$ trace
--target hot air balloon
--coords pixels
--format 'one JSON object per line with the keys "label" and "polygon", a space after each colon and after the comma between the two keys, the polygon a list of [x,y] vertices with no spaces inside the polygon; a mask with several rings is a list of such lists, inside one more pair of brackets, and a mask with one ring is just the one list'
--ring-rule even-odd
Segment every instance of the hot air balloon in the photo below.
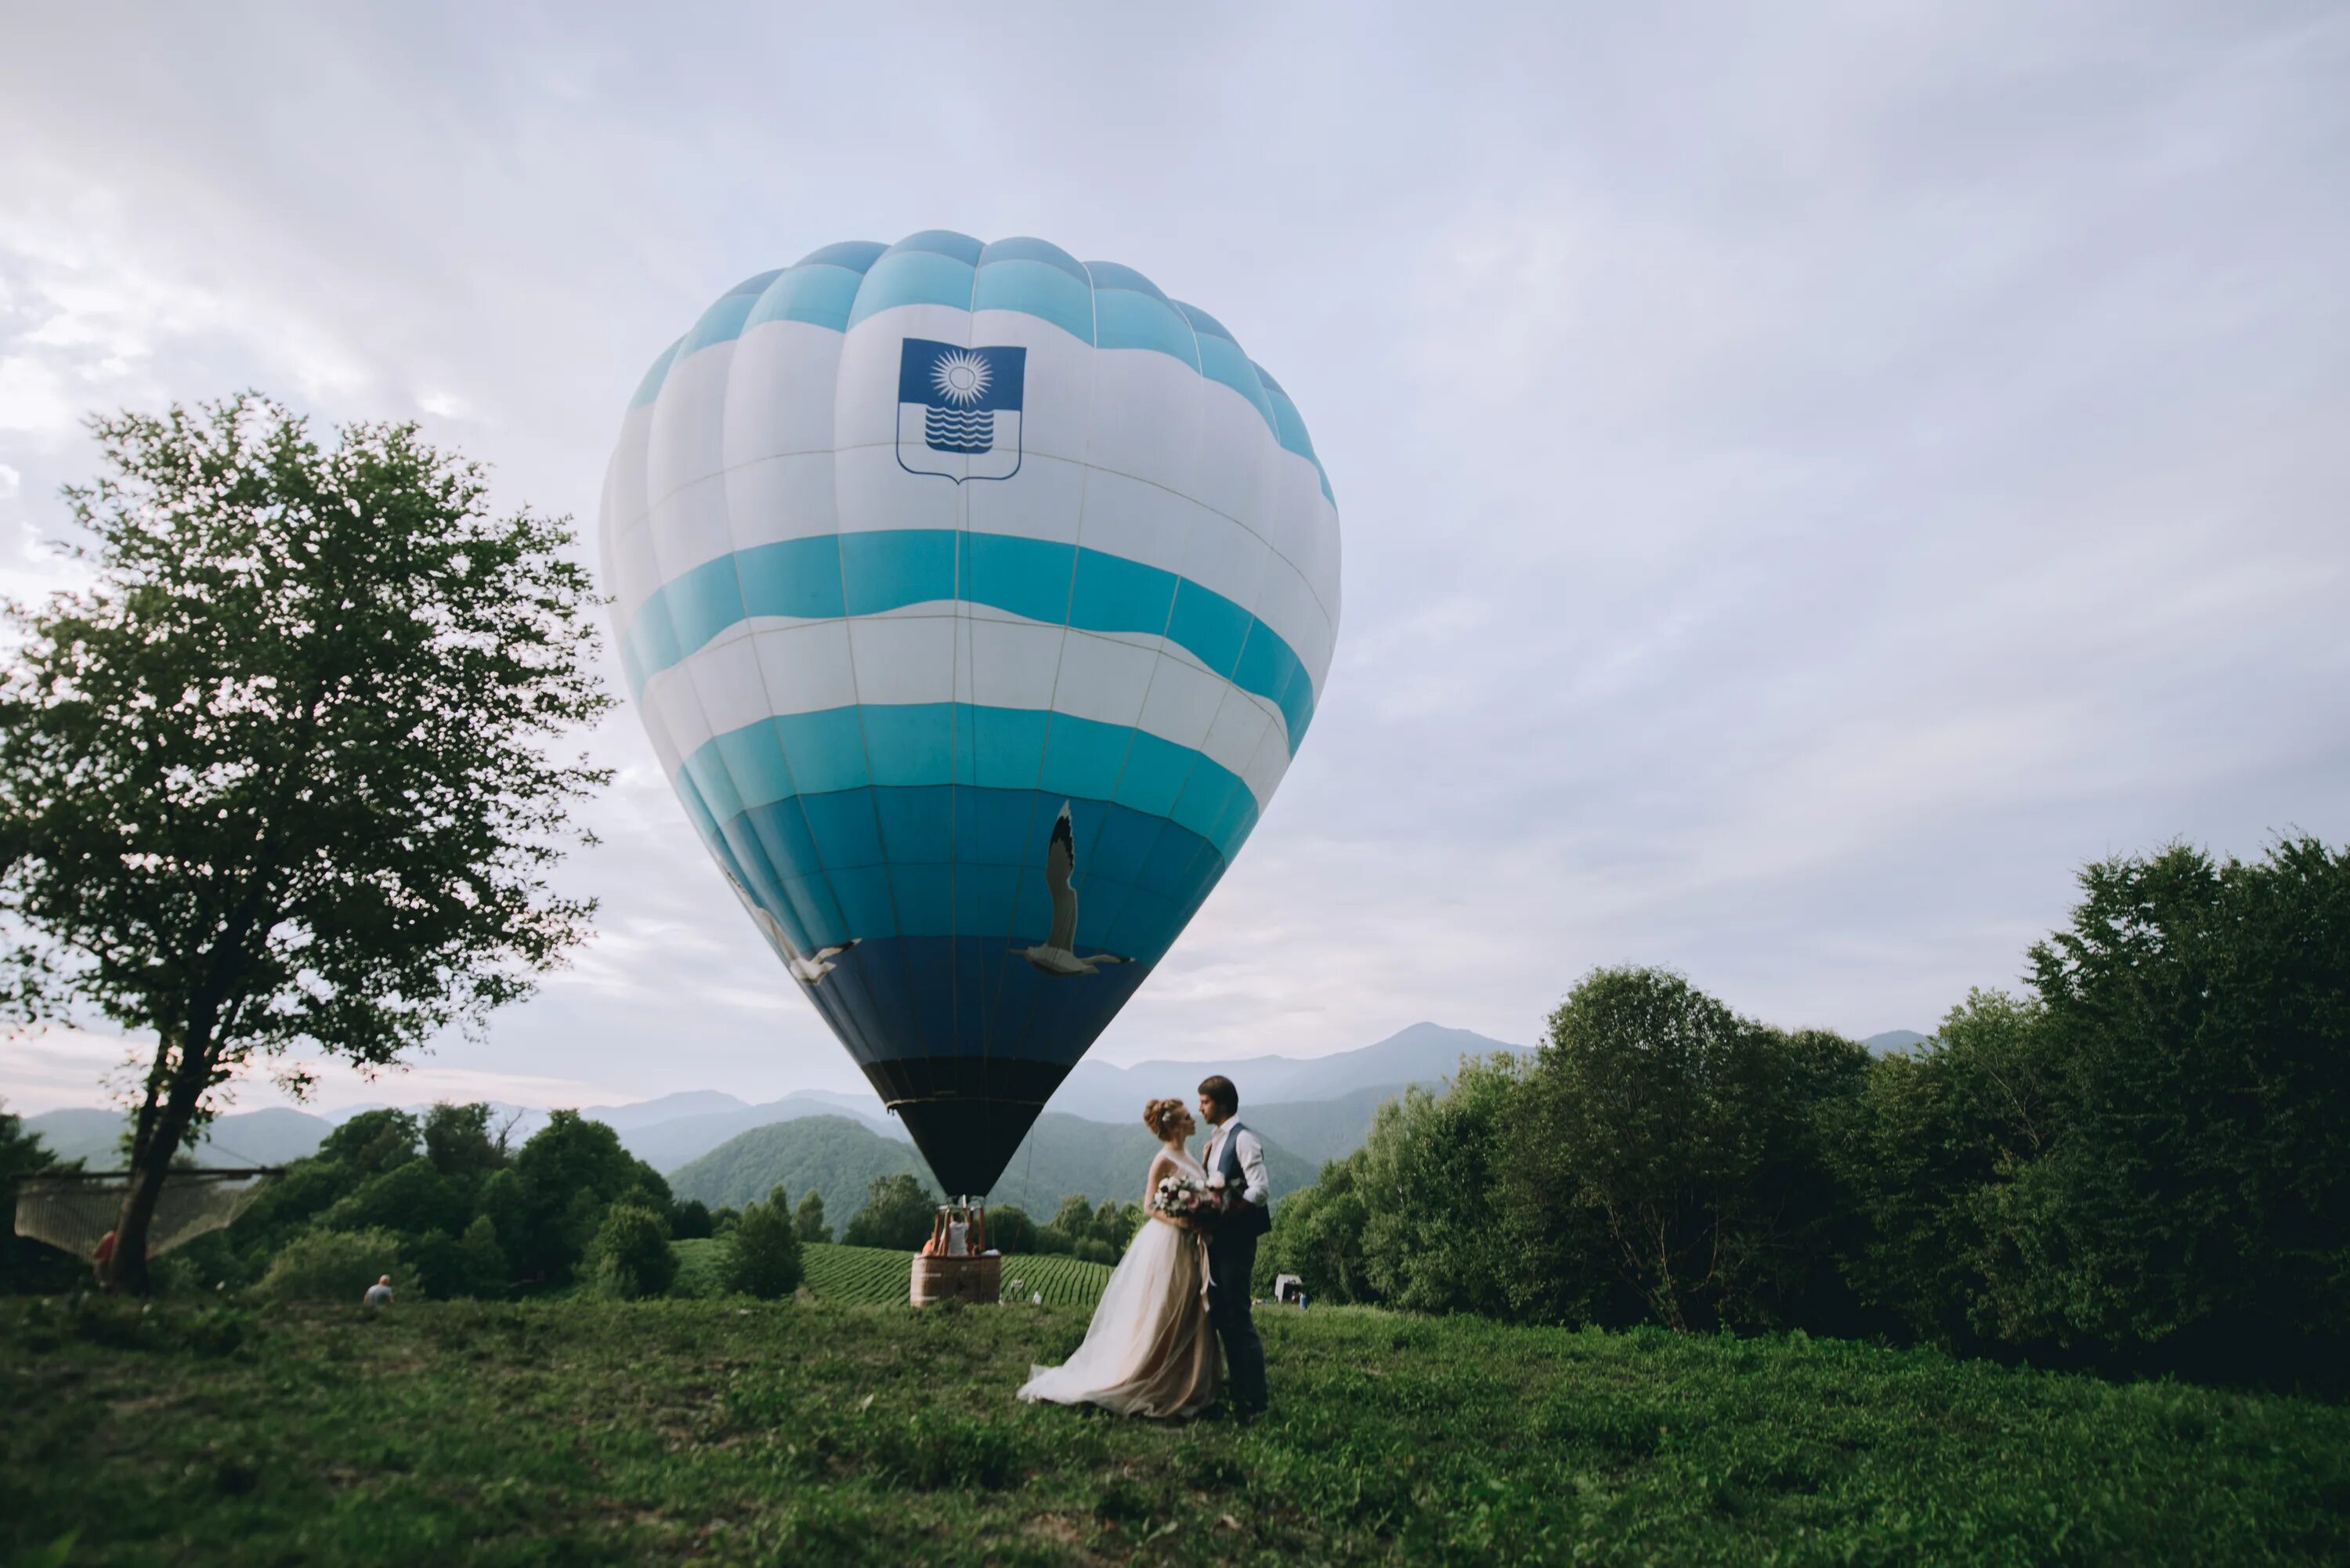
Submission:
{"label": "hot air balloon", "polygon": [[659,757],[717,866],[785,966],[906,1127],[949,1192],[985,1193],[1056,1086],[1161,960],[1250,836],[1309,728],[1328,670],[1339,610],[1339,529],[1333,494],[1295,405],[1220,322],[1124,265],[1079,261],[1049,243],[931,231],[897,242],[834,244],[727,291],[652,363],[626,415],[603,493],[599,545],[626,680]]}

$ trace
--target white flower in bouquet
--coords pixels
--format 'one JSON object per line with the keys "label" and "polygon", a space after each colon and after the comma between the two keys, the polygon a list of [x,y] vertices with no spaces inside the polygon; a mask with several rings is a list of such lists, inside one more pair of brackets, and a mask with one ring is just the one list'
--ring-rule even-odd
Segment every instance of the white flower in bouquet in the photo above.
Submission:
{"label": "white flower in bouquet", "polygon": [[1189,1218],[1214,1206],[1214,1199],[1200,1183],[1180,1172],[1160,1178],[1155,1187],[1150,1206],[1154,1211],[1179,1218]]}

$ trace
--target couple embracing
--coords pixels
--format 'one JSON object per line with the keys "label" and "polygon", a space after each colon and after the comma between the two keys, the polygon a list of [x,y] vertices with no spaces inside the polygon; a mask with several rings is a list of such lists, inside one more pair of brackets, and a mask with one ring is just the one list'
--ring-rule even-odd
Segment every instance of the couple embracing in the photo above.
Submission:
{"label": "couple embracing", "polygon": [[1115,1412],[1154,1417],[1189,1417],[1212,1405],[1222,1381],[1217,1342],[1229,1372],[1232,1407],[1240,1415],[1260,1414],[1267,1405],[1263,1351],[1251,1318],[1249,1295],[1258,1239],[1269,1229],[1269,1193],[1262,1142],[1237,1121],[1238,1093],[1229,1078],[1213,1075],[1199,1085],[1199,1111],[1214,1130],[1196,1160],[1186,1145],[1199,1125],[1180,1099],[1151,1100],[1142,1118],[1162,1143],[1145,1177],[1145,1221],[1107,1282],[1082,1345],[1059,1367],[1035,1367],[1018,1395],[1023,1400],[1096,1404]]}

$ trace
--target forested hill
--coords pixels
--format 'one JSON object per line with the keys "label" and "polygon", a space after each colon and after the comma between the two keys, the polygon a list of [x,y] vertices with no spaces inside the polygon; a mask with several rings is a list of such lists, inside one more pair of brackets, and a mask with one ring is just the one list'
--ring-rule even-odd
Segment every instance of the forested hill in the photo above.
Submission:
{"label": "forested hill", "polygon": [[680,1202],[699,1199],[713,1208],[763,1199],[775,1186],[783,1185],[795,1205],[812,1189],[822,1195],[827,1220],[837,1230],[863,1207],[870,1182],[880,1177],[910,1172],[935,1191],[938,1183],[912,1145],[884,1137],[852,1117],[817,1116],[769,1124],[737,1135],[714,1149],[668,1174],[672,1191]]}
{"label": "forested hill", "polygon": [[[862,1208],[869,1184],[876,1177],[911,1172],[936,1190],[936,1180],[911,1146],[883,1137],[847,1117],[812,1116],[755,1128],[669,1174],[679,1200],[699,1199],[715,1208],[763,1198],[773,1186],[784,1185],[795,1204],[811,1187],[822,1195],[828,1220],[837,1228]],[[1142,1180],[1157,1141],[1140,1125],[1126,1127],[1050,1113],[1041,1117],[989,1197],[993,1203],[1015,1205],[1040,1218],[1050,1218],[1065,1196],[1079,1192],[1094,1199],[1139,1200]],[[1316,1165],[1289,1151],[1267,1134],[1265,1137],[1269,1176],[1277,1196],[1310,1186],[1318,1173]]]}

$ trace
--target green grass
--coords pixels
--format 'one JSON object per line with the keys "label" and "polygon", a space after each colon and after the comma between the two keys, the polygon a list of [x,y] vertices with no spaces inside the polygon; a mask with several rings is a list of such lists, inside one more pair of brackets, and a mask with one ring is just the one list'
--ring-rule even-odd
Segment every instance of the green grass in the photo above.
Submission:
{"label": "green grass", "polygon": [[253,1309],[207,1304],[0,1301],[0,1558],[31,1555],[78,1530],[68,1562],[118,1564],[832,1563],[2314,1563],[2350,1560],[2350,1410],[2307,1400],[2158,1384],[2124,1385],[1798,1337],[1752,1341],[1524,1329],[1350,1310],[1263,1310],[1275,1409],[1262,1422],[1163,1426],[1014,1401],[1031,1363],[1062,1360],[1084,1334],[1083,1311],[1021,1306],[931,1310],[728,1300]]}
{"label": "green grass", "polygon": [[[893,1250],[812,1243],[802,1248],[806,1286],[821,1301],[844,1304],[904,1305],[909,1297],[910,1263],[910,1254]],[[1108,1265],[1081,1262],[1066,1256],[1023,1254],[1003,1258],[1002,1278],[1006,1294],[1024,1303],[1040,1293],[1045,1305],[1092,1308],[1112,1272]],[[710,1299],[724,1295],[722,1241],[702,1240],[673,1243],[680,1258],[679,1276],[671,1294],[690,1299]]]}

